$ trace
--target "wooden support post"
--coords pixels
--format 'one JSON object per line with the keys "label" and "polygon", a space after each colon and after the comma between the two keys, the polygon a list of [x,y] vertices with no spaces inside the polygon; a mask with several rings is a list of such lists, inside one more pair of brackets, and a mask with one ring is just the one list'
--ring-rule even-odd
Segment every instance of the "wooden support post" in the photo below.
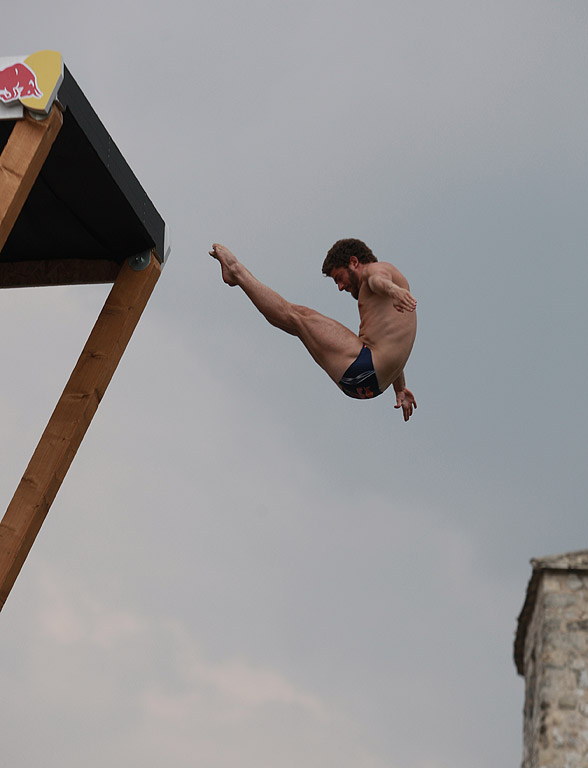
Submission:
{"label": "wooden support post", "polygon": [[32,187],[48,155],[52,145],[63,123],[63,116],[60,109],[55,104],[50,114],[46,119],[38,120],[26,113],[25,118],[16,122],[9,138],[0,156],[0,250],[1,252]]}
{"label": "wooden support post", "polygon": [[62,394],[0,525],[0,611],[4,604],[36,537],[128,343],[161,272],[161,266],[152,253],[149,265],[143,271],[134,271],[127,262],[124,263],[80,357]]}

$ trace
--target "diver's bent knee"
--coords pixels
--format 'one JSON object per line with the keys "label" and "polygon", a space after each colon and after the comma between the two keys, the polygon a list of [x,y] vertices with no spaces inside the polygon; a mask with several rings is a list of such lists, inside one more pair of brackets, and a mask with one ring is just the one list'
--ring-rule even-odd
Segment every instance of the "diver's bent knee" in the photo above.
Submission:
{"label": "diver's bent knee", "polygon": [[290,312],[293,319],[303,320],[309,318],[316,316],[319,316],[319,313],[315,310],[303,305],[294,304],[290,304]]}
{"label": "diver's bent knee", "polygon": [[307,327],[310,320],[314,317],[318,317],[320,315],[316,311],[304,305],[290,304],[289,307],[289,320],[292,327],[295,331],[297,333],[301,331]]}

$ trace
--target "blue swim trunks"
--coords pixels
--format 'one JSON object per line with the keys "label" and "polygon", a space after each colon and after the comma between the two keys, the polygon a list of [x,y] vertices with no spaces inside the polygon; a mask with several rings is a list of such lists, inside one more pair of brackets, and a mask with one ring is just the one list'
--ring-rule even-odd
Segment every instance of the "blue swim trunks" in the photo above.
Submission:
{"label": "blue swim trunks", "polygon": [[371,350],[364,345],[356,360],[348,368],[341,379],[339,385],[343,392],[350,397],[358,399],[366,399],[375,397],[381,393],[373,365]]}

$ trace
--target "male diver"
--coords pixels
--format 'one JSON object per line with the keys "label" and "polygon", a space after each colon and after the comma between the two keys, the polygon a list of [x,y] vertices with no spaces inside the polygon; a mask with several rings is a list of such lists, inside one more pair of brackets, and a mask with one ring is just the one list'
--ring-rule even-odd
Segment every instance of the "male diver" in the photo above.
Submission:
{"label": "male diver", "polygon": [[358,302],[360,325],[357,335],[338,322],[304,306],[290,303],[274,291],[261,283],[242,265],[227,247],[214,243],[209,254],[220,262],[223,282],[242,289],[270,324],[300,339],[314,359],[346,395],[359,399],[370,399],[380,394],[392,385],[396,393],[396,408],[402,408],[404,420],[408,421],[417,405],[412,392],[406,388],[404,369],[412,349],[416,334],[416,301],[410,292],[407,280],[393,264],[378,261],[366,244],[356,239],[350,238],[337,241],[328,252],[322,267],[323,274],[334,279],[340,291],[348,291]]}

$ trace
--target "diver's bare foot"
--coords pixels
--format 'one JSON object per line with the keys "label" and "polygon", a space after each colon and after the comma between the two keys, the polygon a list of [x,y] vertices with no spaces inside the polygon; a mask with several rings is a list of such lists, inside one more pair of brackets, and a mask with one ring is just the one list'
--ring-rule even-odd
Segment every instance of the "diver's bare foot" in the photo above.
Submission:
{"label": "diver's bare foot", "polygon": [[212,250],[209,252],[212,257],[217,259],[221,266],[222,278],[225,283],[230,286],[235,286],[239,284],[236,278],[235,269],[239,264],[239,263],[233,253],[227,248],[220,244],[216,243],[212,245]]}

